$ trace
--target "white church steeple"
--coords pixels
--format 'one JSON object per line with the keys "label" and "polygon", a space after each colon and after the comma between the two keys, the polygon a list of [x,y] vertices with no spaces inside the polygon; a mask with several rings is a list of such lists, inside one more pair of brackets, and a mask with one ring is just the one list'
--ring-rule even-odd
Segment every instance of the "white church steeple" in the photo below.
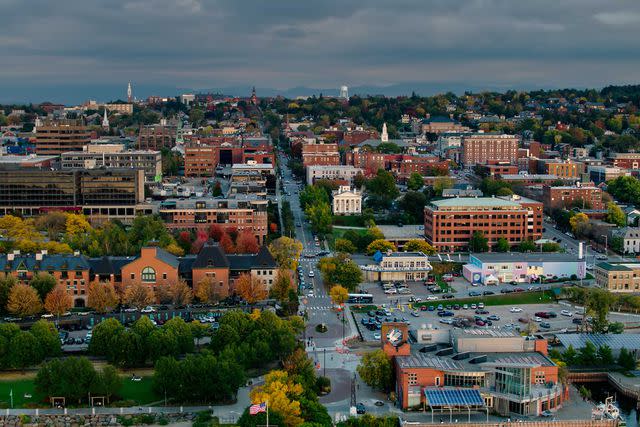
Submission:
{"label": "white church steeple", "polygon": [[389,140],[386,122],[383,125],[382,129],[381,138],[381,142],[388,142]]}
{"label": "white church steeple", "polygon": [[105,107],[104,111],[104,115],[102,123],[102,127],[107,129],[111,126],[110,125],[107,114],[107,110]]}

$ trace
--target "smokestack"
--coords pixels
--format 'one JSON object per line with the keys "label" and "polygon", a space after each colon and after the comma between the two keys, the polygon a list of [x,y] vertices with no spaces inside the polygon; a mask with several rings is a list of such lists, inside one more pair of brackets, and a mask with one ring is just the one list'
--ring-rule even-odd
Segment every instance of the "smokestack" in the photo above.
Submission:
{"label": "smokestack", "polygon": [[584,259],[584,253],[583,255],[584,247],[584,242],[579,242],[578,251],[578,259],[580,260]]}

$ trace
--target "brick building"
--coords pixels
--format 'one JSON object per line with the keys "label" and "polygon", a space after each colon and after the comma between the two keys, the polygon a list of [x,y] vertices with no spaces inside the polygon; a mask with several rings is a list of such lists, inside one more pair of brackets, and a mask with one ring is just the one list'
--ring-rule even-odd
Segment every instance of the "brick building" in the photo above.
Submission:
{"label": "brick building", "polygon": [[316,165],[340,165],[340,156],[337,143],[330,143],[316,142],[314,143],[308,143],[302,144],[302,156],[303,166],[305,167]]}
{"label": "brick building", "polygon": [[626,169],[640,169],[640,153],[614,153],[610,156],[614,167]]}
{"label": "brick building", "polygon": [[236,141],[232,143],[225,142],[221,143],[209,141],[211,144],[199,142],[190,144],[185,147],[185,176],[190,177],[209,177],[215,175],[215,170],[218,165],[251,164],[275,164],[275,156],[272,145],[258,144],[256,145],[245,142]]}
{"label": "brick building", "polygon": [[597,210],[601,210],[605,208],[602,198],[602,190],[591,183],[586,185],[578,183],[576,185],[570,186],[559,186],[553,187],[546,184],[543,188],[543,201],[545,208],[549,210],[556,209],[569,209],[575,207]]}
{"label": "brick building", "polygon": [[50,120],[36,126],[36,153],[39,155],[59,155],[67,151],[81,151],[84,145],[89,144],[93,135],[91,129],[80,119],[64,119],[62,120]]}
{"label": "brick building", "polygon": [[357,147],[345,154],[345,161],[347,165],[362,169],[367,176],[375,175],[380,168],[391,172],[400,177],[409,177],[413,172],[417,172],[423,175],[434,175],[434,172],[448,173],[449,165],[448,161],[442,161],[438,157],[426,155],[396,154],[385,154],[361,149]]}
{"label": "brick building", "polygon": [[250,195],[246,196],[239,195],[233,199],[206,199],[166,200],[160,205],[159,214],[169,229],[201,230],[208,230],[214,223],[220,226],[225,230],[234,229],[241,231],[248,228],[258,239],[259,244],[264,244],[267,233],[267,200],[258,198]]}
{"label": "brick building", "polygon": [[467,251],[471,237],[475,231],[482,231],[487,239],[490,248],[494,246],[500,238],[505,238],[511,245],[515,245],[524,240],[531,239],[536,240],[542,237],[542,219],[543,203],[517,196],[501,198],[490,197],[478,198],[456,198],[433,201],[424,208],[425,224],[424,229],[426,240],[439,251],[448,252]]}
{"label": "brick building", "polygon": [[422,120],[421,129],[423,133],[431,133],[438,134],[446,132],[468,132],[470,129],[467,127],[462,125],[457,121],[450,117],[440,116],[433,116]]}
{"label": "brick building", "polygon": [[177,130],[177,126],[165,124],[155,124],[153,125],[141,125],[139,130],[138,141],[138,148],[145,150],[159,150],[162,148],[172,148],[175,144]]}
{"label": "brick building", "polygon": [[492,162],[507,162],[509,163],[516,162],[518,151],[519,137],[514,135],[487,133],[474,133],[476,134],[464,135],[462,142],[462,161],[465,166],[470,167],[477,164],[484,164]]}

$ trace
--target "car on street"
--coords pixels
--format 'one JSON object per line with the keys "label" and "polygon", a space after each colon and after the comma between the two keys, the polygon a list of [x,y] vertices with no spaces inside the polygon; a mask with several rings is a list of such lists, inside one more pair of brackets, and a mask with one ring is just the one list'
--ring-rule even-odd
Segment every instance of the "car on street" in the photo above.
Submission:
{"label": "car on street", "polygon": [[489,295],[493,295],[496,293],[492,291],[483,291],[482,294],[484,296]]}
{"label": "car on street", "polygon": [[574,314],[570,311],[565,309],[563,310],[561,310],[560,314],[567,317],[572,317],[573,315]]}
{"label": "car on street", "polygon": [[476,291],[471,291],[467,294],[471,297],[474,297],[481,296],[481,293]]}
{"label": "car on street", "polygon": [[518,313],[522,312],[522,309],[518,307],[512,307],[510,310],[511,313]]}
{"label": "car on street", "polygon": [[504,288],[500,290],[500,293],[506,294],[514,292],[513,291],[513,290],[508,288]]}
{"label": "car on street", "polygon": [[381,338],[381,334],[376,332],[373,336],[375,340],[380,340]]}
{"label": "car on street", "polygon": [[573,324],[582,324],[582,319],[577,317],[575,318],[573,318],[572,321]]}
{"label": "car on street", "polygon": [[443,294],[442,297],[444,299],[453,299],[454,297],[454,295],[450,294]]}
{"label": "car on street", "polygon": [[452,274],[445,274],[442,276],[442,280],[446,282],[451,282],[455,279],[454,278]]}
{"label": "car on street", "polygon": [[314,271],[312,270],[310,270],[308,274],[308,277],[313,278],[315,275]]}
{"label": "car on street", "polygon": [[453,323],[453,319],[443,318],[442,317],[439,321],[444,324],[449,324],[449,325]]}
{"label": "car on street", "polygon": [[500,319],[500,317],[494,314],[493,315],[489,315],[487,318],[488,320],[495,321],[499,321]]}
{"label": "car on street", "polygon": [[434,295],[428,295],[426,298],[427,301],[431,301],[438,300],[438,297]]}
{"label": "car on street", "polygon": [[550,323],[546,322],[540,322],[540,327],[542,328],[549,329],[551,327]]}
{"label": "car on street", "polygon": [[415,311],[415,310],[411,312],[411,315],[414,317],[418,317],[420,316],[418,312],[419,311]]}
{"label": "car on street", "polygon": [[608,259],[607,255],[601,254],[596,256],[596,259],[601,260],[606,260]]}

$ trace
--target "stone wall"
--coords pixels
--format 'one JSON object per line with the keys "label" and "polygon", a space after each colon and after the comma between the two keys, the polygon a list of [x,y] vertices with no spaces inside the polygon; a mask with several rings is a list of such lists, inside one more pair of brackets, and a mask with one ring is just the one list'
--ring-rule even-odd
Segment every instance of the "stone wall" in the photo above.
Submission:
{"label": "stone wall", "polygon": [[154,424],[158,424],[162,420],[166,420],[168,424],[183,422],[191,422],[196,416],[196,414],[180,413],[174,414],[150,414],[128,415],[111,415],[107,414],[95,415],[48,415],[26,416],[13,415],[7,416],[0,416],[0,426],[7,427],[85,427],[118,426],[125,424],[136,424],[138,418],[144,416],[156,417]]}

